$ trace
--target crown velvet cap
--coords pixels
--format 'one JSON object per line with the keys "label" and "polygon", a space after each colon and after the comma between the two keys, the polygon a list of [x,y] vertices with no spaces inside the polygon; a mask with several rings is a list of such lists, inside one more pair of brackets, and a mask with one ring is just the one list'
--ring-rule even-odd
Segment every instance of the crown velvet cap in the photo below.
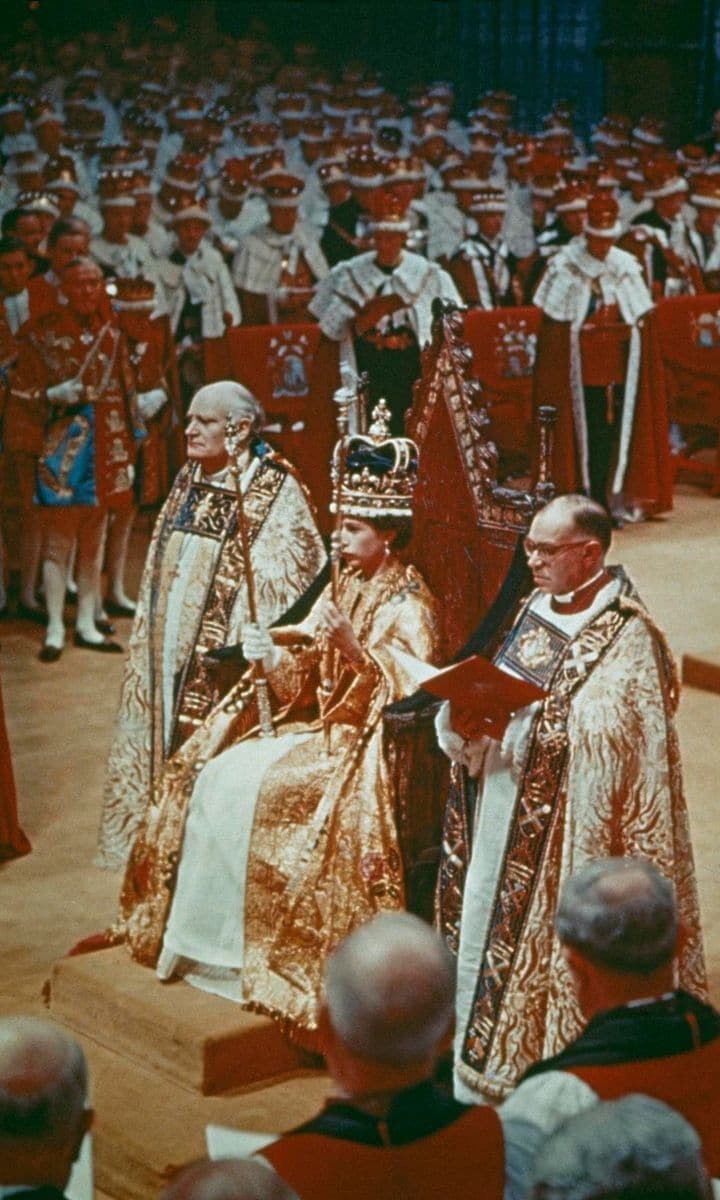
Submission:
{"label": "crown velvet cap", "polygon": [[[373,420],[367,434],[354,435],[337,443],[333,456],[333,475],[341,474],[339,508],[342,515],[368,520],[386,517],[407,518],[412,517],[412,499],[418,471],[418,448],[412,440],[404,437],[394,438],[389,436],[389,409],[382,399],[372,412]],[[338,506],[333,500],[330,511],[337,512]]]}

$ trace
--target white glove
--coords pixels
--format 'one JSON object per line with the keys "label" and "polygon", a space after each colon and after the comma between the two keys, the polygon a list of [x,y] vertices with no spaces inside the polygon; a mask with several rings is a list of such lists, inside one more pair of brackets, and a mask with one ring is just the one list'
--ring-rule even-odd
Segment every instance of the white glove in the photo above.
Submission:
{"label": "white glove", "polygon": [[165,391],[162,387],[158,387],[137,395],[138,407],[143,420],[147,420],[155,416],[166,402],[168,398]]}
{"label": "white glove", "polygon": [[438,743],[441,749],[452,762],[464,763],[465,739],[453,730],[450,723],[450,705],[447,701],[442,704],[435,717],[435,726]]}
{"label": "white glove", "polygon": [[520,780],[528,748],[530,735],[535,717],[541,702],[536,701],[518,710],[509,722],[504,735],[501,748],[502,761],[509,767],[512,779],[516,784]]}
{"label": "white glove", "polygon": [[243,627],[241,639],[243,655],[249,662],[261,662],[265,671],[270,672],[274,667],[279,659],[280,655],[278,648],[274,645],[269,631],[265,628],[253,624]]}
{"label": "white glove", "polygon": [[82,383],[76,379],[71,379],[47,388],[47,396],[52,404],[70,406],[78,403],[82,395],[84,389]]}

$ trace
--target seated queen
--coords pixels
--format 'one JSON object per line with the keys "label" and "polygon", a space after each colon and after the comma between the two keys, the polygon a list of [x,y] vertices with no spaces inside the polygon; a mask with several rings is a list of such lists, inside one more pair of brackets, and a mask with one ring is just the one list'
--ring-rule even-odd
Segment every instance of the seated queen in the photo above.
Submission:
{"label": "seated queen", "polygon": [[250,625],[244,632],[244,654],[268,679],[275,736],[264,736],[258,722],[248,729],[250,675],[220,703],[205,725],[169,763],[157,802],[149,807],[132,852],[123,887],[118,932],[138,960],[155,967],[161,979],[178,978],[276,1018],[305,1045],[312,1046],[324,959],[340,940],[379,911],[404,908],[403,869],[382,733],[382,709],[415,689],[402,664],[402,651],[431,662],[438,652],[435,603],[419,573],[396,556],[410,539],[418,450],[407,438],[390,439],[382,401],[369,432],[338,443],[335,453],[341,569],[300,626],[268,629]]}

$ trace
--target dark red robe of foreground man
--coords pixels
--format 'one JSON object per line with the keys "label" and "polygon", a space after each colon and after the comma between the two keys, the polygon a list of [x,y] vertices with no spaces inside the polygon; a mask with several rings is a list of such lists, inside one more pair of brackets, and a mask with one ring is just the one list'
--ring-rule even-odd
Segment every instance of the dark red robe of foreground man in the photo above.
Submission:
{"label": "dark red robe of foreground man", "polygon": [[[659,348],[656,312],[649,312],[641,322],[641,359],[628,464],[623,489],[627,502],[641,507],[648,516],[672,510],[672,470],[669,449],[668,419],[663,366]],[[576,493],[582,489],[570,380],[570,322],[556,321],[543,313],[538,338],[533,397],[535,410],[542,405],[554,405],[558,411],[554,450],[553,477],[558,494]],[[605,355],[613,359],[622,353],[622,347],[597,345],[592,351],[581,334],[581,353],[584,359],[591,352],[595,358]],[[602,337],[612,339],[612,326],[602,329]],[[626,328],[619,325],[617,330],[619,344]]]}
{"label": "dark red robe of foreground man", "polygon": [[305,1200],[334,1200],[351,1192],[355,1200],[381,1200],[412,1196],[413,1200],[471,1200],[502,1200],[505,1176],[504,1132],[496,1111],[489,1106],[466,1106],[444,1095],[429,1079],[396,1095],[385,1117],[371,1116],[368,1111],[356,1108],[351,1101],[331,1100],[317,1117],[262,1150],[262,1155]]}
{"label": "dark red robe of foreground man", "polygon": [[9,744],[6,729],[2,699],[2,691],[0,685],[0,861],[21,856],[30,852],[31,845],[18,823],[16,791]]}

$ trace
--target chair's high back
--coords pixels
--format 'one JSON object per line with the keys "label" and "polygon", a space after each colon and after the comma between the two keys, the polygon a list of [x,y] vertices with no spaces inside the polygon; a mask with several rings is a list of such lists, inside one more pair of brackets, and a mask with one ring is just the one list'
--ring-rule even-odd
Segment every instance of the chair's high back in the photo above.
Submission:
{"label": "chair's high back", "polygon": [[529,492],[497,485],[497,451],[488,434],[488,415],[483,403],[481,385],[473,376],[471,351],[463,339],[463,314],[450,304],[439,306],[431,344],[424,352],[422,376],[416,386],[414,402],[408,421],[408,431],[418,444],[420,455],[418,483],[415,496],[412,557],[441,604],[444,616],[444,649],[449,657],[465,642],[495,598],[506,575],[519,537],[524,533],[536,511],[553,495],[550,471],[554,410],[542,410],[537,431],[538,478]]}
{"label": "chair's high back", "polygon": [[[420,460],[414,507],[414,532],[410,554],[439,602],[443,623],[444,661],[453,657],[483,621],[508,575],[508,582],[490,620],[497,636],[510,621],[528,572],[517,570],[516,546],[538,508],[555,494],[549,473],[555,409],[542,409],[536,438],[537,479],[531,491],[518,491],[497,486],[497,453],[488,436],[488,419],[482,403],[481,386],[472,372],[472,352],[463,340],[463,315],[455,306],[438,303],[431,343],[423,353],[422,371],[406,428],[419,446]],[[409,702],[392,706],[384,718],[384,742],[396,805],[396,816],[405,871],[407,908],[431,921],[449,781],[449,762],[437,747],[433,723],[434,705]]]}

